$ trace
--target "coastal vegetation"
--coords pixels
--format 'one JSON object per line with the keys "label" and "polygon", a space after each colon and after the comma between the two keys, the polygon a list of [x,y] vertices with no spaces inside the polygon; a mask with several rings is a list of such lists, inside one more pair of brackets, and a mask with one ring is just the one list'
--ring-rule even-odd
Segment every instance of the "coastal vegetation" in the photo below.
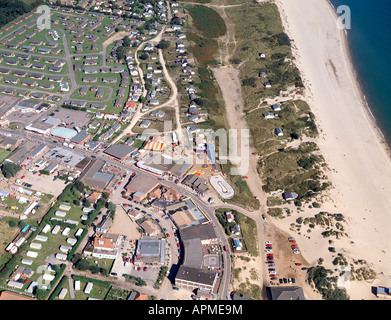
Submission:
{"label": "coastal vegetation", "polygon": [[[258,171],[263,183],[263,192],[270,193],[278,191],[293,192],[299,194],[295,204],[300,207],[303,202],[309,200],[330,186],[322,170],[326,165],[323,158],[320,154],[317,144],[308,140],[318,137],[318,131],[315,121],[315,116],[311,111],[308,103],[300,98],[304,88],[300,73],[294,62],[294,58],[291,49],[291,40],[284,30],[277,6],[272,2],[259,3],[248,1],[241,1],[242,5],[224,8],[229,19],[234,25],[235,45],[229,60],[232,66],[239,69],[239,78],[241,82],[244,102],[243,110],[250,132],[253,144],[258,154]],[[271,99],[277,98],[284,100],[280,104],[281,110],[273,112]],[[277,136],[275,132],[276,128],[281,128],[283,136]],[[274,119],[266,119],[267,112],[274,114]],[[272,210],[271,213],[281,216],[279,210]],[[266,82],[270,84],[270,88],[265,87]]]}
{"label": "coastal vegetation", "polygon": [[339,213],[334,214],[326,212],[320,212],[312,217],[308,217],[304,218],[300,217],[296,219],[296,223],[292,223],[290,229],[299,233],[300,235],[301,227],[307,226],[311,229],[318,227],[324,230],[320,234],[325,238],[333,236],[337,239],[349,236],[346,232],[343,224],[345,221],[343,215]]}
{"label": "coastal vegetation", "polygon": [[[189,14],[189,20],[186,26],[186,36],[190,43],[189,51],[194,58],[198,73],[196,79],[193,84],[197,89],[197,102],[208,114],[208,121],[196,125],[201,129],[212,129],[216,130],[222,128],[229,129],[227,122],[226,117],[222,116],[224,108],[224,103],[221,97],[221,93],[210,68],[219,64],[217,58],[218,46],[218,38],[224,35],[227,30],[226,24],[219,14],[214,10],[202,5],[198,5],[184,4],[183,6]],[[233,176],[229,175],[232,164],[228,162],[227,164],[220,164],[222,171],[227,174],[229,180],[235,191],[235,196],[227,201],[239,205],[249,209],[259,209],[259,202],[254,197],[249,188],[245,180],[239,175]],[[183,86],[178,82],[178,90],[183,92]],[[186,97],[182,96],[183,103],[186,103]]]}
{"label": "coastal vegetation", "polygon": [[318,265],[317,266],[310,268],[307,273],[307,280],[311,287],[315,289],[315,291],[319,292],[324,300],[349,300],[349,296],[347,293],[345,288],[338,288],[337,285],[338,277],[331,275],[333,274],[332,270],[326,269],[324,266]]}

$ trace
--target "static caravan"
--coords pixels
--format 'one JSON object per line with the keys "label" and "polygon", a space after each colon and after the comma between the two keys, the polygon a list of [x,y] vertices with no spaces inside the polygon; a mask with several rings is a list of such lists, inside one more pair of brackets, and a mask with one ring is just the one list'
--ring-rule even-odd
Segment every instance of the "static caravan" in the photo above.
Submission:
{"label": "static caravan", "polygon": [[67,227],[63,230],[62,235],[64,236],[68,236],[70,232],[70,228],[68,227]]}
{"label": "static caravan", "polygon": [[83,233],[83,229],[80,228],[80,230],[79,228],[75,234],[76,237],[82,236],[80,235]]}
{"label": "static caravan", "polygon": [[60,251],[64,253],[67,253],[73,248],[68,246],[62,245],[61,245],[59,249],[60,249]]}
{"label": "static caravan", "polygon": [[59,294],[59,298],[62,299],[64,299],[68,291],[66,288],[62,288],[62,289]]}
{"label": "static caravan", "polygon": [[33,261],[32,260],[23,258],[21,261],[22,264],[28,265],[32,265]]}
{"label": "static caravan", "polygon": [[77,243],[77,239],[71,238],[67,238],[67,240],[66,240],[68,244],[72,245],[73,246]]}
{"label": "static caravan", "polygon": [[26,290],[26,292],[32,294],[34,291],[38,284],[36,281],[32,281],[29,286]]}
{"label": "static caravan", "polygon": [[79,291],[80,289],[80,281],[78,280],[75,281],[75,286],[74,287],[75,291]]}
{"label": "static caravan", "polygon": [[48,239],[46,236],[38,235],[35,237],[35,240],[43,242],[46,242]]}
{"label": "static caravan", "polygon": [[55,258],[59,260],[64,260],[64,262],[67,258],[67,255],[60,253],[56,253]]}
{"label": "static caravan", "polygon": [[58,210],[57,210],[55,214],[57,216],[61,217],[65,217],[66,216],[66,212],[65,212]]}
{"label": "static caravan", "polygon": [[59,209],[66,211],[69,211],[71,208],[72,207],[64,204],[61,204],[59,207]]}
{"label": "static caravan", "polygon": [[54,234],[58,234],[59,230],[60,232],[61,227],[58,225],[57,225],[53,228],[52,233]]}
{"label": "static caravan", "polygon": [[89,294],[90,294],[93,287],[93,283],[92,282],[88,282],[85,288],[84,293]]}
{"label": "static caravan", "polygon": [[77,226],[79,223],[78,221],[68,219],[64,221],[67,223],[72,224],[73,224]]}
{"label": "static caravan", "polygon": [[28,251],[26,254],[26,256],[30,257],[35,258],[38,256],[38,253],[33,251]]}
{"label": "static caravan", "polygon": [[40,243],[36,243],[32,242],[30,245],[30,249],[31,248],[39,250],[42,248],[42,244]]}
{"label": "static caravan", "polygon": [[48,224],[46,224],[42,231],[44,233],[46,233],[50,231],[51,230],[51,226]]}

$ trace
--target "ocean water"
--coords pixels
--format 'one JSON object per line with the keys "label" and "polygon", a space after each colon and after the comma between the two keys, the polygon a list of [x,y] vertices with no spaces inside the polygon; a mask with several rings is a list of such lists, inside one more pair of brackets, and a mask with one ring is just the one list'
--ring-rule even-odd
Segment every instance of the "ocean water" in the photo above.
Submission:
{"label": "ocean water", "polygon": [[347,30],[348,40],[354,68],[370,109],[375,119],[378,126],[383,134],[389,145],[391,145],[391,40],[391,21],[390,17],[391,7],[391,2],[388,0],[376,0],[372,1],[364,0],[329,0],[335,8],[342,5],[349,6],[351,14],[351,29]]}

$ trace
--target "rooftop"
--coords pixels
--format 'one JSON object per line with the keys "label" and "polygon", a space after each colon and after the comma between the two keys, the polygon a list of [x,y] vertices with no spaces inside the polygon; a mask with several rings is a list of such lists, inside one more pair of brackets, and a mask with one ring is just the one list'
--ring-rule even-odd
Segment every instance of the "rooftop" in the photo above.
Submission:
{"label": "rooftop", "polygon": [[123,159],[129,156],[134,152],[137,150],[137,149],[131,146],[124,144],[119,144],[115,145],[112,145],[103,152],[106,153],[114,157],[119,159]]}

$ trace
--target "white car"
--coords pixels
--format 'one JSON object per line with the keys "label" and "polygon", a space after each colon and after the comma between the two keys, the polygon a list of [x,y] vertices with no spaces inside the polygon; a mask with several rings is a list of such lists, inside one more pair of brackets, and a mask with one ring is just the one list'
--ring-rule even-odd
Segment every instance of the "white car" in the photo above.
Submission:
{"label": "white car", "polygon": [[265,253],[273,253],[273,250],[269,249],[265,251],[267,252]]}
{"label": "white car", "polygon": [[269,274],[274,274],[275,276],[276,272],[277,271],[269,271]]}
{"label": "white car", "polygon": [[294,250],[293,253],[296,254],[300,254],[300,251],[298,250]]}
{"label": "white car", "polygon": [[268,244],[272,244],[272,242],[270,241],[266,241],[265,244],[267,245]]}

